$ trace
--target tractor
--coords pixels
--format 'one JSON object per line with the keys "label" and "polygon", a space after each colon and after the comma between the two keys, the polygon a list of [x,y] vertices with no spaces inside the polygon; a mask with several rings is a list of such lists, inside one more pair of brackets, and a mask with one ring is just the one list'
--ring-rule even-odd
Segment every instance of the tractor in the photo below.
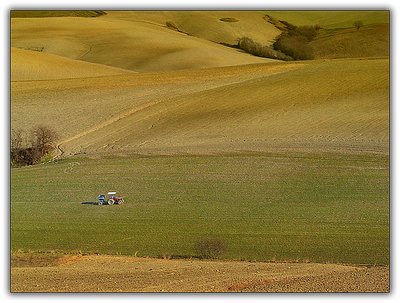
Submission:
{"label": "tractor", "polygon": [[107,195],[108,195],[108,199],[106,199],[106,195],[102,194],[101,193],[98,197],[98,205],[109,204],[107,205],[112,205],[116,204],[119,205],[124,203],[124,201],[123,197],[117,196],[116,197],[116,192],[108,192]]}

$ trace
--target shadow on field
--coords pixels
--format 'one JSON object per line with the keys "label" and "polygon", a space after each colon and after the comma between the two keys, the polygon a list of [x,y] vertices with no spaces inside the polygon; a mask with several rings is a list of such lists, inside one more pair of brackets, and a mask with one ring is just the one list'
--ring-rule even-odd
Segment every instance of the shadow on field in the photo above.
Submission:
{"label": "shadow on field", "polygon": [[205,259],[200,256],[194,255],[181,255],[169,254],[165,254],[163,255],[159,255],[158,258],[165,259],[177,259],[190,260],[197,259],[195,260],[200,260]]}
{"label": "shadow on field", "polygon": [[86,202],[81,202],[81,204],[92,205],[98,205],[98,202],[88,201],[84,201]]}

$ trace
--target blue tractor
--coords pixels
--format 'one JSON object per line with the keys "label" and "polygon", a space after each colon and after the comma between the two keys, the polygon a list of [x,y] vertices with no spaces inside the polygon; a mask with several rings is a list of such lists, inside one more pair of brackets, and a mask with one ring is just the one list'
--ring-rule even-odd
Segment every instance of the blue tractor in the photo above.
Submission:
{"label": "blue tractor", "polygon": [[119,205],[124,203],[124,201],[123,197],[117,196],[116,197],[116,192],[107,192],[108,198],[106,198],[106,195],[102,194],[101,193],[98,197],[98,205],[109,204],[107,205],[112,205],[116,204]]}

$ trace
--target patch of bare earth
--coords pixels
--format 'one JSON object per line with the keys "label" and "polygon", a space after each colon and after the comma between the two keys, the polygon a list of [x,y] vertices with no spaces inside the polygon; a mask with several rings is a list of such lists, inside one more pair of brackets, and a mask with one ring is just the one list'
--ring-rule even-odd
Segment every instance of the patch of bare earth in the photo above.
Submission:
{"label": "patch of bare earth", "polygon": [[361,267],[332,264],[297,263],[274,263],[227,261],[171,260],[115,256],[81,256],[79,257],[62,257],[55,260],[51,266],[40,267],[34,264],[30,267],[21,267],[14,265],[11,269],[11,292],[17,292],[247,292],[389,292],[389,267]]}

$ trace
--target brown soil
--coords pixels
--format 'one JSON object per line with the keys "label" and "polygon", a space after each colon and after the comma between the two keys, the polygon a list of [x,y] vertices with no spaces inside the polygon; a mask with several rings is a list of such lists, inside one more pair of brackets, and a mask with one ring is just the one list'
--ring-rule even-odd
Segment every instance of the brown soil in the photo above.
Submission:
{"label": "brown soil", "polygon": [[25,267],[13,266],[11,270],[11,292],[18,292],[389,292],[389,267],[381,267],[351,266],[331,264],[297,263],[272,263],[229,261],[171,260],[115,256],[70,256],[58,258],[49,266],[39,267],[33,263],[31,267]]}

